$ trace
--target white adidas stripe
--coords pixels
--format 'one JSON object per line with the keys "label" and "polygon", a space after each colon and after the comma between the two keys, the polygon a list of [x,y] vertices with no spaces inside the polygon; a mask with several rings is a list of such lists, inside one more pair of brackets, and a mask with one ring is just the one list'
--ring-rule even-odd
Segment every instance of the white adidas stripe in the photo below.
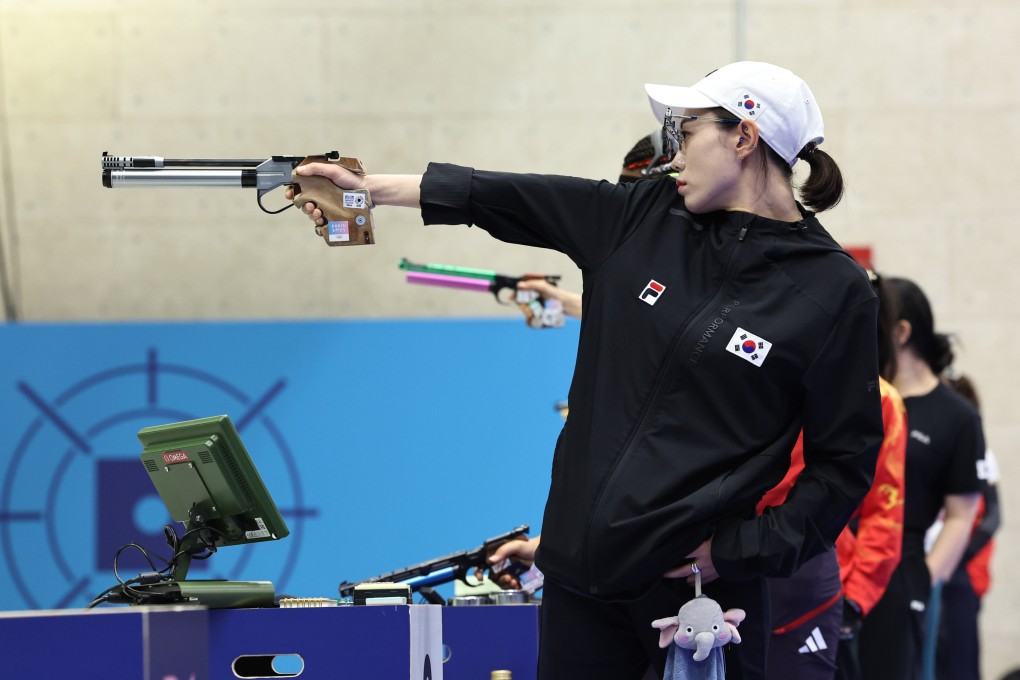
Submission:
{"label": "white adidas stripe", "polygon": [[827,645],[824,640],[819,628],[816,626],[806,640],[806,644],[799,648],[798,652],[802,654],[807,653],[813,653],[827,649]]}

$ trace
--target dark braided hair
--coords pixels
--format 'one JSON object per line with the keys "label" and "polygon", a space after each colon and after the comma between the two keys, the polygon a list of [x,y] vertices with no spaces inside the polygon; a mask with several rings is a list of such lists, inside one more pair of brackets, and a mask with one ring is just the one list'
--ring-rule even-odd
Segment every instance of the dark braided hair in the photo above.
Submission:
{"label": "dark braided hair", "polygon": [[647,168],[670,163],[672,158],[664,154],[663,133],[661,129],[657,129],[651,133],[642,137],[626,155],[623,161],[623,167],[629,170],[641,170]]}
{"label": "dark braided hair", "polygon": [[630,169],[636,169],[647,166],[652,162],[655,151],[651,137],[655,134],[659,134],[659,130],[641,138],[625,156],[623,163],[624,166]]}

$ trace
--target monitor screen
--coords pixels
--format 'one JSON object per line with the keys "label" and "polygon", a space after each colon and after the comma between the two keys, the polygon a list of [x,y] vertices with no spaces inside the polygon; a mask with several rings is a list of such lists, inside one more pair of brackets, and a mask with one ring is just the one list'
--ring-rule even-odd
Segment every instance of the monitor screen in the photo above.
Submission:
{"label": "monitor screen", "polygon": [[[141,460],[173,519],[185,525],[180,550],[194,554],[201,550],[215,551],[217,547],[280,539],[288,535],[289,531],[229,417],[223,415],[144,428],[137,435],[143,446]],[[185,558],[178,568],[186,571],[189,560]],[[174,578],[183,579],[185,574],[179,571]]]}

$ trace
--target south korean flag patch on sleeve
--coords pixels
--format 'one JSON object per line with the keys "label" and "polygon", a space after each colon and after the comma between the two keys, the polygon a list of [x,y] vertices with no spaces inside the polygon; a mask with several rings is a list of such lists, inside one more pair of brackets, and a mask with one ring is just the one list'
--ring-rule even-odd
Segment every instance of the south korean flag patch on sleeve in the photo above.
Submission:
{"label": "south korean flag patch on sleeve", "polygon": [[758,367],[762,366],[773,344],[764,339],[738,327],[729,343],[728,349],[730,353],[738,356]]}

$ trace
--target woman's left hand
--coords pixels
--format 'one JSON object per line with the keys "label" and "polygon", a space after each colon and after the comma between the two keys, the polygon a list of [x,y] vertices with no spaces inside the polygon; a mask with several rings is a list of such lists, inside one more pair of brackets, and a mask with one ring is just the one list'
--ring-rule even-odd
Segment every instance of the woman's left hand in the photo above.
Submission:
{"label": "woman's left hand", "polygon": [[696,565],[701,575],[701,583],[706,584],[719,578],[712,562],[711,555],[712,538],[709,538],[688,555],[685,562],[681,565],[665,573],[664,578],[686,578],[688,584],[692,586],[695,584],[693,565]]}

